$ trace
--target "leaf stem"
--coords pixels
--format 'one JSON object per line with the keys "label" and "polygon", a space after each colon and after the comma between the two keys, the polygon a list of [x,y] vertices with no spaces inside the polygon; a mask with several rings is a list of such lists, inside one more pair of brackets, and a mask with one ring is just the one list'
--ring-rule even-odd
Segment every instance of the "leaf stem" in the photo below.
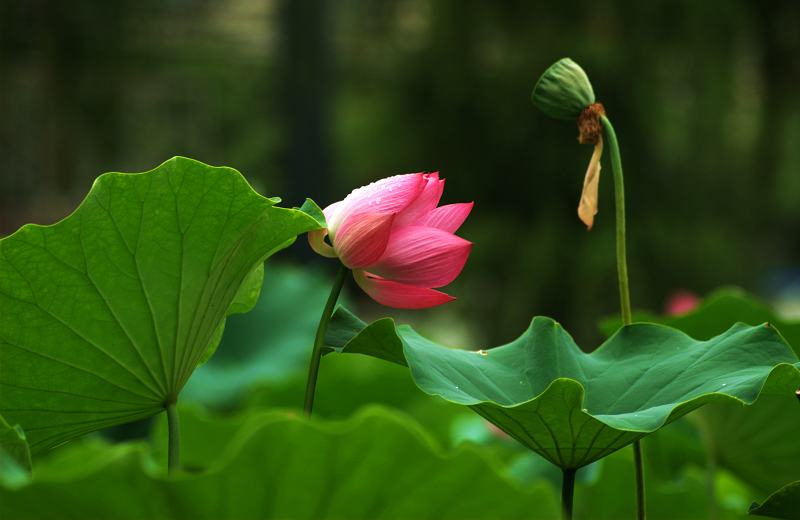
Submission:
{"label": "leaf stem", "polygon": [[305,395],[304,410],[306,416],[311,417],[314,402],[316,386],[324,341],[329,321],[332,315],[334,310],[349,270],[343,264],[336,277],[326,304],[323,311],[317,330],[312,354],[310,362]]}
{"label": "leaf stem", "polygon": [[573,512],[574,484],[575,482],[576,468],[566,468],[562,470],[563,477],[562,480],[562,495],[561,499],[562,507],[562,515],[564,520],[572,520]]}
{"label": "leaf stem", "polygon": [[636,490],[636,495],[637,499],[636,503],[637,515],[637,520],[645,520],[646,516],[645,487],[642,451],[640,440],[636,440],[633,445],[635,472]]}
{"label": "leaf stem", "polygon": [[[610,149],[615,191],[616,248],[617,267],[621,314],[623,325],[631,325],[632,317],[627,263],[626,244],[625,196],[623,170],[618,142],[614,129],[609,119],[604,115],[600,117]],[[644,470],[643,465],[641,444],[638,439],[633,444],[635,471],[637,506],[637,520],[644,520],[646,516]]]}
{"label": "leaf stem", "polygon": [[168,425],[168,472],[171,474],[180,468],[180,429],[178,413],[175,400],[166,403],[166,409]]}

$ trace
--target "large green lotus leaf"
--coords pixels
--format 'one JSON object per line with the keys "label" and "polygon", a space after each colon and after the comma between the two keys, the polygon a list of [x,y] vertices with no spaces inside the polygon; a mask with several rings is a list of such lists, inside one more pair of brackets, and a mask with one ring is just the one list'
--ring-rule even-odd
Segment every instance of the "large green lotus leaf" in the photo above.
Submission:
{"label": "large green lotus leaf", "polygon": [[750,509],[750,514],[754,515],[791,520],[796,520],[800,519],[800,480],[788,484],[773,493],[762,504],[753,504]]}
{"label": "large green lotus leaf", "polygon": [[675,329],[653,324],[635,324],[621,329],[590,355],[583,352],[561,326],[549,318],[535,318],[524,334],[509,344],[489,350],[471,351],[446,348],[422,337],[408,326],[396,326],[391,319],[381,319],[368,326],[341,307],[335,315],[326,341],[331,349],[345,353],[361,353],[407,365],[417,386],[425,392],[472,409],[557,466],[564,468],[583,467],[711,401],[726,400],[747,404],[755,402],[762,390],[784,390],[800,383],[800,364],[797,357],[773,327],[737,325],[709,341],[697,341]]}
{"label": "large green lotus leaf", "polygon": [[[778,394],[762,396],[752,407],[743,408],[724,403],[705,408],[695,419],[707,437],[707,449],[712,451],[717,463],[726,468],[763,493],[768,493],[787,482],[800,479],[800,444],[797,440],[797,434],[800,430],[800,405],[790,387]],[[800,352],[800,322],[783,319],[766,305],[747,293],[736,289],[723,289],[709,296],[692,312],[678,316],[650,316],[651,320],[671,326],[700,339],[710,338],[724,331],[730,322],[737,321],[753,324],[768,322],[775,325],[796,352]],[[614,323],[610,320],[602,326],[607,332]]]}
{"label": "large green lotus leaf", "polygon": [[300,233],[319,227],[320,223],[303,211],[275,207],[276,200],[257,195],[237,171],[177,157],[143,174],[107,173],[98,178],[84,201],[72,215],[51,226],[27,225],[0,241],[0,411],[10,423],[22,425],[34,453],[90,431],[150,416],[163,409],[166,401],[175,400],[195,367],[218,342],[226,314],[251,308],[262,262],[272,254],[290,245]]}
{"label": "large green lotus leaf", "polygon": [[[30,485],[14,490],[0,488],[0,517],[18,520],[49,518],[178,519],[378,519],[558,519],[557,499],[544,482],[523,490],[496,474],[490,460],[472,447],[443,455],[427,435],[408,419],[383,409],[370,409],[345,422],[309,421],[287,413],[268,412],[233,421],[238,424],[213,424],[182,411],[188,434],[195,437],[184,444],[185,460],[194,464],[204,462],[212,467],[199,473],[184,473],[172,479],[148,463],[147,450],[144,445],[121,445],[105,448],[106,457],[96,457],[97,447],[85,457],[89,463],[67,470],[64,457],[42,465]],[[228,442],[223,450],[217,442],[224,437]]]}

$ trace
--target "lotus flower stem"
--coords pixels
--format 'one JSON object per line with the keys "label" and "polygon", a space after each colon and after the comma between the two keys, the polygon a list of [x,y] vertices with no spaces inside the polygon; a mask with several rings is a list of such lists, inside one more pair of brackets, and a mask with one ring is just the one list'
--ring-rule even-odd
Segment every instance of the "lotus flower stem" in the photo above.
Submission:
{"label": "lotus flower stem", "polygon": [[323,311],[317,330],[309,368],[305,396],[304,411],[307,417],[311,417],[314,402],[316,386],[326,331],[348,273],[349,269],[342,264],[336,277],[326,304]]}
{"label": "lotus flower stem", "polygon": [[171,401],[166,404],[166,408],[168,427],[168,472],[171,474],[180,468],[180,430],[178,413],[175,401]]}
{"label": "lotus flower stem", "polygon": [[572,520],[575,476],[577,469],[575,468],[567,468],[562,471],[563,476],[562,483],[562,512],[564,520]]}
{"label": "lotus flower stem", "polygon": [[615,191],[616,219],[616,248],[618,279],[622,320],[624,325],[632,324],[632,318],[627,266],[626,249],[625,197],[623,172],[618,144],[615,132],[608,118],[603,114],[601,121],[605,130],[610,149]]}
{"label": "lotus flower stem", "polygon": [[[626,233],[624,179],[619,146],[611,121],[603,114],[600,118],[605,131],[610,150],[615,190],[616,220],[616,246],[617,266],[621,313],[623,325],[631,325],[632,319],[626,252]],[[633,443],[637,504],[637,520],[644,520],[646,516],[644,474],[641,443],[638,439]]]}

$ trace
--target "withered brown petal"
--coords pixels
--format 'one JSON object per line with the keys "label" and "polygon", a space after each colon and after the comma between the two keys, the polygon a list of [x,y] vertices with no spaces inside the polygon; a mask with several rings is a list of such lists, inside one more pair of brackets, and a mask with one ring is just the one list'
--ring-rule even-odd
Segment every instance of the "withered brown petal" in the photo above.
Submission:
{"label": "withered brown petal", "polygon": [[580,219],[586,225],[588,230],[592,229],[594,221],[594,217],[598,211],[598,202],[599,182],[601,167],[601,159],[603,148],[602,134],[595,145],[591,159],[585,175],[583,189],[578,208],[578,214]]}

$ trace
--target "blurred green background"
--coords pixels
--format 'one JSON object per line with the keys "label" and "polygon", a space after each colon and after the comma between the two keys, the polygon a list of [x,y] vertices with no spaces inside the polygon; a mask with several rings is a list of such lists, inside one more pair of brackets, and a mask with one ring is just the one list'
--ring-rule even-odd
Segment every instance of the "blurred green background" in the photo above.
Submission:
{"label": "blurred green background", "polygon": [[[403,314],[405,320],[435,320],[433,329],[451,334],[450,344],[466,339],[474,347],[505,342],[521,332],[535,313],[556,317],[589,349],[598,342],[597,318],[616,312],[612,182],[608,164],[601,185],[600,213],[594,231],[587,233],[575,215],[580,187],[591,149],[577,145],[574,124],[549,120],[532,108],[528,95],[538,75],[557,58],[569,55],[585,67],[619,134],[627,177],[631,287],[635,307],[660,309],[670,293],[682,288],[703,294],[722,284],[740,285],[769,297],[779,297],[792,282],[800,250],[800,103],[796,94],[800,79],[800,3],[793,1],[584,1],[560,2],[440,0],[283,0],[137,0],[91,1],[3,0],[0,13],[0,235],[26,222],[51,222],[69,213],[102,171],[144,171],[177,154],[239,169],[264,193],[297,205],[307,195],[324,206],[373,179],[404,172],[439,170],[448,181],[444,202],[475,200],[476,208],[460,234],[476,243],[464,274],[448,290],[460,300],[441,309]],[[325,269],[334,268],[299,241],[283,259]],[[350,293],[368,316],[391,312]]]}
{"label": "blurred green background", "polygon": [[[459,234],[476,243],[464,273],[447,291],[459,300],[432,310],[401,312],[380,307],[352,288],[345,297],[367,319],[389,314],[411,322],[424,334],[449,345],[477,348],[503,343],[519,335],[537,313],[557,318],[588,351],[600,342],[599,319],[617,313],[612,178],[607,161],[601,184],[600,215],[588,234],[575,213],[591,148],[577,145],[575,124],[547,119],[530,105],[530,91],[539,74],[556,59],[569,55],[586,69],[619,134],[626,175],[631,286],[634,307],[661,311],[670,295],[681,289],[704,295],[720,285],[739,285],[771,301],[784,311],[800,308],[800,97],[800,2],[789,0],[557,2],[450,0],[130,0],[96,1],[1,0],[0,5],[0,237],[27,222],[50,223],[70,213],[102,171],[147,171],[175,154],[238,169],[265,195],[284,197],[286,205],[297,205],[308,195],[323,207],[369,181],[398,173],[439,170],[448,180],[444,203],[475,200],[475,209]],[[210,363],[199,368],[181,395],[191,422],[192,406],[237,411],[300,407],[309,348],[336,263],[314,255],[302,239],[267,267],[265,286],[255,311],[229,320],[222,346]],[[763,452],[763,446],[748,448],[734,433],[751,431],[724,422],[716,453],[702,451],[713,416],[696,414],[645,440],[653,518],[676,518],[671,506],[693,511],[698,518],[741,516],[751,502],[789,478],[763,461],[786,462],[785,450],[752,463],[736,456]],[[402,369],[368,359],[343,360],[331,355],[323,361],[316,413],[324,419],[345,419],[368,400],[400,409],[417,420],[446,448],[471,440],[502,462],[503,474],[523,484],[544,477],[557,489],[559,476],[548,464],[498,437],[468,411],[421,394]],[[625,449],[583,474],[578,505],[602,518],[632,517],[630,450]],[[797,415],[777,416],[767,401],[750,424],[772,424],[776,433],[797,431]],[[725,308],[700,336],[721,333],[733,316],[746,321],[775,320],[759,314],[750,320]],[[110,432],[120,438],[144,436],[153,424],[127,425]],[[780,481],[746,480],[746,490],[725,471],[744,479],[756,465]],[[187,445],[204,437],[186,430]]]}

